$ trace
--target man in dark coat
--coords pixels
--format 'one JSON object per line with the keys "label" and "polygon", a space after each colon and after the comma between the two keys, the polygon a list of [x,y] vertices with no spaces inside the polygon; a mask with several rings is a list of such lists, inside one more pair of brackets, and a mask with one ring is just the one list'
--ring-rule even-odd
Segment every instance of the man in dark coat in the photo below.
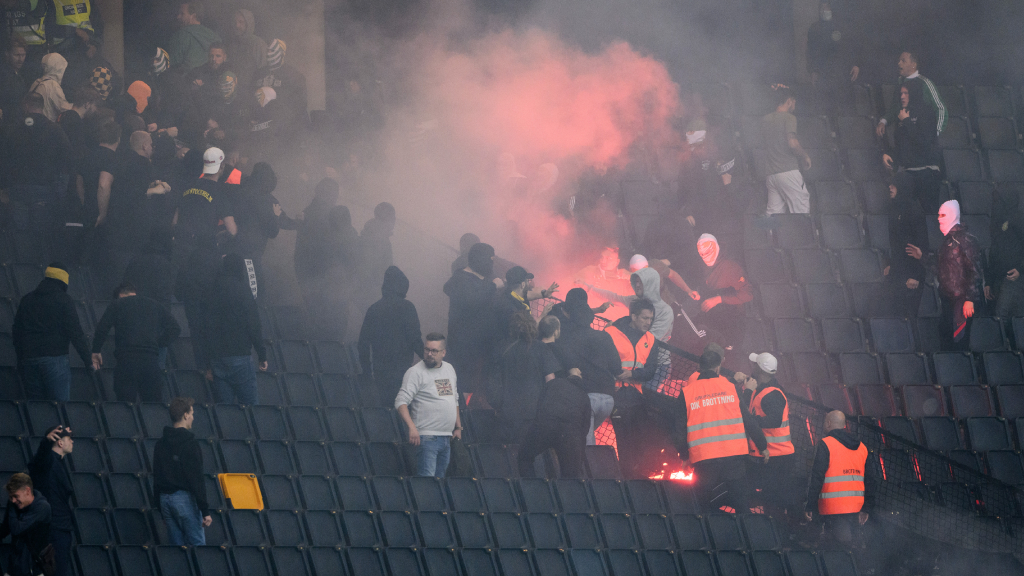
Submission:
{"label": "man in dark coat", "polygon": [[59,425],[50,428],[42,440],[32,461],[29,465],[29,472],[36,490],[42,494],[51,505],[51,519],[49,535],[49,543],[53,544],[55,550],[56,570],[54,576],[71,576],[72,572],[71,552],[73,527],[70,500],[74,493],[74,488],[63,461],[64,457],[73,451],[72,430]]}
{"label": "man in dark coat", "polygon": [[984,290],[986,300],[995,301],[994,315],[1001,318],[1021,317],[1024,313],[1024,284],[1021,280],[1021,272],[1024,268],[1024,215],[1019,208],[1019,198],[1015,192],[1003,192],[997,195],[992,217],[992,240],[985,270],[986,284]]}
{"label": "man in dark coat", "polygon": [[460,378],[460,391],[470,395],[482,384],[485,366],[495,339],[492,328],[493,322],[491,308],[497,285],[502,284],[501,280],[489,281],[493,270],[494,248],[487,244],[479,243],[470,248],[467,267],[454,273],[444,286],[444,293],[449,296],[448,347],[448,361],[452,364]]}
{"label": "man in dark coat", "polygon": [[409,280],[397,266],[390,266],[385,272],[381,290],[382,298],[368,308],[361,327],[358,343],[360,361],[365,373],[372,376],[381,406],[391,406],[402,384],[402,378],[412,363],[413,353],[422,356],[423,346],[418,315],[415,306],[405,298],[409,288]]}
{"label": "man in dark coat", "polygon": [[36,289],[21,299],[12,328],[13,343],[18,360],[19,371],[29,397],[48,400],[69,401],[71,380],[69,344],[73,344],[85,365],[90,367],[91,361],[88,342],[81,326],[74,302],[67,294],[69,275],[65,266],[59,263],[51,263],[44,272],[45,276]]}
{"label": "man in dark coat", "polygon": [[6,551],[6,575],[11,576],[35,576],[41,573],[38,561],[39,555],[48,544],[51,519],[51,508],[49,503],[41,493],[33,488],[33,484],[29,475],[22,473],[13,474],[5,487],[10,497],[3,520],[0,524],[0,540],[11,537],[11,545]]}
{"label": "man in dark coat", "polygon": [[536,456],[551,448],[555,450],[559,465],[559,478],[583,478],[583,458],[591,417],[590,400],[584,389],[579,369],[571,368],[568,377],[550,380],[544,384],[534,422],[526,432],[517,460],[520,478],[534,477],[534,461]]}
{"label": "man in dark coat", "polygon": [[889,293],[888,303],[891,308],[891,313],[900,317],[916,317],[924,289],[925,270],[920,257],[915,257],[911,246],[927,246],[928,240],[925,217],[921,207],[913,192],[914,180],[906,171],[899,171],[893,177],[890,187],[889,220],[890,248],[890,264],[886,276]]}

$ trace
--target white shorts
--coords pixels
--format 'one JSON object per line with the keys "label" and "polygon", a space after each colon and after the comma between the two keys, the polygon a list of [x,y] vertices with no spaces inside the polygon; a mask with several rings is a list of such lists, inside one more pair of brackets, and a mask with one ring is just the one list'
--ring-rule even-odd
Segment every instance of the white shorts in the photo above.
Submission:
{"label": "white shorts", "polygon": [[770,175],[766,179],[766,184],[768,191],[768,200],[766,212],[768,215],[788,212],[793,213],[809,213],[809,193],[805,185],[801,172],[798,169]]}

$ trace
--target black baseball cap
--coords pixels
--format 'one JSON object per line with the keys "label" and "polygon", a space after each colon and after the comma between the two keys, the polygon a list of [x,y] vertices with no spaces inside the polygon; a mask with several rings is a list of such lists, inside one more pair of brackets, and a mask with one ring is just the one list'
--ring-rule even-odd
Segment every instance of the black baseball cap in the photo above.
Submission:
{"label": "black baseball cap", "polygon": [[514,266],[506,272],[505,278],[508,285],[515,285],[534,278],[534,274],[527,272],[522,266]]}

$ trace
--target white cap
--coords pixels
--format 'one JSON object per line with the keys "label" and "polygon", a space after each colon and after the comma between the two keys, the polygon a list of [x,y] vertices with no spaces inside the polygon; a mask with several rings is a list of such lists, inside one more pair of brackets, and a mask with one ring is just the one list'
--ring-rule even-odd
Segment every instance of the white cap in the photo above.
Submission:
{"label": "white cap", "polygon": [[751,353],[749,357],[750,361],[755,363],[760,369],[768,374],[776,374],[778,363],[776,358],[771,353]]}
{"label": "white cap", "polygon": [[203,174],[215,174],[219,171],[224,159],[224,154],[222,150],[216,147],[212,147],[207,149],[203,156],[204,163]]}
{"label": "white cap", "polygon": [[631,257],[629,264],[629,268],[631,272],[635,272],[641,269],[648,267],[649,263],[647,259],[642,255],[636,254]]}

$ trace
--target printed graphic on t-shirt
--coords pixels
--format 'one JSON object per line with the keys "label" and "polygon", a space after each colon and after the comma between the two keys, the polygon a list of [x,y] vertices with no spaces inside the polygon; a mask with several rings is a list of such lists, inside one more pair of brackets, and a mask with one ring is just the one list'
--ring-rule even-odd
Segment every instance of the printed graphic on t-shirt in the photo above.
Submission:
{"label": "printed graphic on t-shirt", "polygon": [[436,379],[434,382],[439,396],[452,396],[453,394],[452,385],[449,379]]}

